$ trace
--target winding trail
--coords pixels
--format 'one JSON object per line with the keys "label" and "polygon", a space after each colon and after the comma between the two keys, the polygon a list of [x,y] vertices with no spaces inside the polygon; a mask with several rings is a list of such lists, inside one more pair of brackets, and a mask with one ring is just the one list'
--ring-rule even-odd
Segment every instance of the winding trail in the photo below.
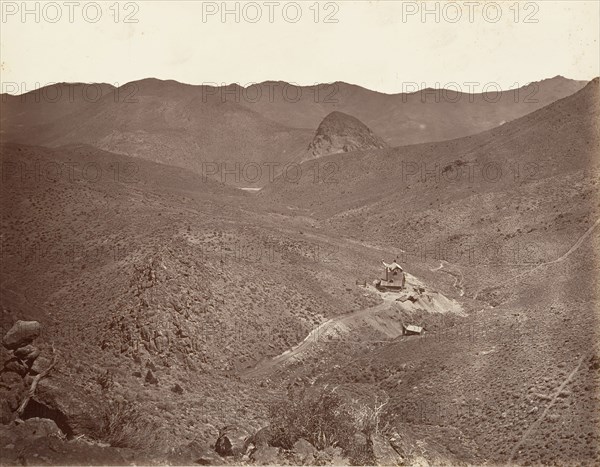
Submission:
{"label": "winding trail", "polygon": [[[518,274],[497,285],[493,286],[493,288],[498,288],[506,285],[521,277],[528,275],[541,268],[549,265],[558,263],[563,261],[579,248],[587,238],[600,223],[600,218],[598,218],[594,224],[584,232],[568,251],[558,258],[548,262],[542,263],[527,271]],[[477,299],[478,294],[492,286],[490,286],[479,288],[474,294],[473,299]]]}
{"label": "winding trail", "polygon": [[433,272],[439,271],[449,275],[453,277],[454,279],[453,287],[459,289],[459,296],[462,297],[466,294],[463,285],[464,277],[461,271],[458,271],[458,274],[454,272],[448,270],[444,270],[444,263],[448,264],[447,261],[441,260],[440,262],[440,266],[436,268],[429,270]]}

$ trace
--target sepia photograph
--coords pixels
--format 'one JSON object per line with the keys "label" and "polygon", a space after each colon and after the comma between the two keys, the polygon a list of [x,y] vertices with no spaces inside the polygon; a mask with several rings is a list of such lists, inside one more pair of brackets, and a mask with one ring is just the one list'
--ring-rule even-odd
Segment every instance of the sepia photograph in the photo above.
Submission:
{"label": "sepia photograph", "polygon": [[513,466],[600,467],[600,2],[596,0],[328,0],[220,1],[182,0],[0,1],[0,466]]}

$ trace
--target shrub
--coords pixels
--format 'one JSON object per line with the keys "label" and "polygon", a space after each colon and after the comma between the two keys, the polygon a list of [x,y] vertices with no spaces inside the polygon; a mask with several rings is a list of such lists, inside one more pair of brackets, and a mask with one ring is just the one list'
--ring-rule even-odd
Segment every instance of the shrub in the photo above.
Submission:
{"label": "shrub", "polygon": [[336,389],[325,386],[321,388],[303,388],[292,392],[287,399],[276,402],[269,409],[269,416],[273,445],[289,450],[298,439],[304,438],[320,450],[330,447],[340,447],[345,450],[352,446],[352,438],[356,430],[351,412]]}
{"label": "shrub", "polygon": [[109,401],[101,410],[100,417],[101,427],[98,434],[100,439],[114,447],[122,447],[136,449],[141,449],[155,446],[157,438],[156,425],[146,418],[140,410],[138,405],[128,401]]}
{"label": "shrub", "polygon": [[356,429],[369,437],[374,434],[380,434],[386,432],[390,426],[389,416],[390,414],[388,405],[389,401],[387,397],[381,401],[376,395],[372,403],[360,403],[355,400],[351,407],[351,411]]}
{"label": "shrub", "polygon": [[108,391],[114,387],[114,377],[110,370],[106,370],[105,372],[101,374],[96,376],[96,381],[101,387],[104,391]]}

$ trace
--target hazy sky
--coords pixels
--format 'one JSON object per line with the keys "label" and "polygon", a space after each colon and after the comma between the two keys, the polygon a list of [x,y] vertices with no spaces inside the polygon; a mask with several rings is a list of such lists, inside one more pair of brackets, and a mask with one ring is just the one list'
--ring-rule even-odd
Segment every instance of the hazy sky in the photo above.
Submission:
{"label": "hazy sky", "polygon": [[[433,87],[457,82],[466,93],[468,82],[479,82],[472,89],[479,93],[485,83],[492,82],[508,88],[560,74],[570,78],[588,80],[600,74],[600,5],[599,1],[477,2],[345,1],[260,2],[141,1],[135,2],[26,2],[28,12],[23,16],[23,2],[2,1],[1,44],[2,92],[18,83],[20,93],[33,89],[36,82],[42,85],[64,81],[124,83],[149,76],[195,84],[236,82],[242,85],[268,80],[282,80],[300,84],[345,81],[383,92],[402,92],[413,82]],[[224,7],[231,11],[223,17]]]}

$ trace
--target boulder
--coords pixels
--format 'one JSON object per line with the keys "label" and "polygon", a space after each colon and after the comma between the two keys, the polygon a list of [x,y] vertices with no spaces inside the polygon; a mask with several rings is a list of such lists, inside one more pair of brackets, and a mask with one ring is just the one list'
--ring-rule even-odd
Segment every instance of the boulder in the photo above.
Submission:
{"label": "boulder", "polygon": [[216,452],[209,448],[207,448],[193,457],[193,462],[198,465],[213,466],[224,465],[224,461]]}
{"label": "boulder", "polygon": [[373,454],[376,465],[392,466],[401,465],[404,459],[399,455],[385,438],[377,434],[371,436]]}
{"label": "boulder", "polygon": [[246,447],[247,449],[251,445],[255,447],[266,446],[270,445],[271,437],[271,431],[269,426],[266,426],[257,431],[254,435],[247,440]]}
{"label": "boulder", "polygon": [[16,426],[15,431],[18,437],[22,439],[45,437],[52,435],[61,437],[63,434],[62,432],[53,420],[45,418],[39,418],[35,417],[28,419]]}
{"label": "boulder", "polygon": [[0,393],[3,395],[4,401],[9,405],[7,406],[12,414],[12,416],[16,415],[16,411],[22,402],[27,392],[24,389],[18,390],[19,389],[4,393],[4,389]]}
{"label": "boulder", "polygon": [[402,457],[406,455],[405,453],[410,450],[410,445],[408,441],[401,436],[398,432],[394,432],[389,438],[389,442],[393,449]]}
{"label": "boulder", "polygon": [[1,403],[0,406],[1,410],[0,415],[0,423],[7,424],[11,422],[14,418],[16,409],[17,409],[26,392],[26,386],[22,377],[13,372],[4,372],[0,374],[0,399]]}
{"label": "boulder", "polygon": [[51,365],[52,361],[52,360],[46,357],[42,356],[41,356],[37,358],[33,361],[33,362],[30,369],[32,373],[37,374],[38,374],[44,371]]}
{"label": "boulder", "polygon": [[31,416],[41,416],[54,419],[63,432],[68,435],[86,434],[93,437],[99,431],[101,422],[97,415],[100,411],[99,401],[88,395],[84,391],[73,385],[71,380],[61,378],[49,377],[40,380],[35,394],[26,408],[26,412],[31,411]]}
{"label": "boulder", "polygon": [[34,361],[40,354],[40,350],[30,344],[19,348],[14,351],[14,356],[23,361],[30,363]]}
{"label": "boulder", "polygon": [[157,385],[158,384],[158,380],[152,371],[152,370],[149,369],[146,374],[145,378],[145,382],[149,384]]}
{"label": "boulder", "polygon": [[292,453],[295,462],[303,465],[307,464],[311,464],[314,459],[314,456],[317,450],[311,443],[306,440],[301,438],[293,444]]}
{"label": "boulder", "polygon": [[3,371],[0,375],[0,380],[3,389],[9,389],[13,391],[18,388],[22,388],[26,386],[25,385],[23,378],[18,374],[14,372],[8,371]]}
{"label": "boulder", "polygon": [[27,366],[17,358],[14,358],[5,363],[3,370],[5,372],[12,372],[17,374],[21,376],[25,376],[29,370]]}
{"label": "boulder", "polygon": [[282,463],[278,461],[279,449],[275,447],[267,446],[260,446],[250,455],[250,459],[256,464],[261,465],[276,465]]}
{"label": "boulder", "polygon": [[39,322],[35,321],[24,321],[18,320],[6,334],[3,339],[3,345],[8,349],[13,350],[30,344],[34,339],[38,337],[41,331],[41,326]]}
{"label": "boulder", "polygon": [[219,436],[215,444],[215,451],[220,455],[225,457],[230,456],[239,456],[245,454],[248,444],[247,442],[250,437],[250,433],[244,428],[234,425],[229,425],[220,430]]}

